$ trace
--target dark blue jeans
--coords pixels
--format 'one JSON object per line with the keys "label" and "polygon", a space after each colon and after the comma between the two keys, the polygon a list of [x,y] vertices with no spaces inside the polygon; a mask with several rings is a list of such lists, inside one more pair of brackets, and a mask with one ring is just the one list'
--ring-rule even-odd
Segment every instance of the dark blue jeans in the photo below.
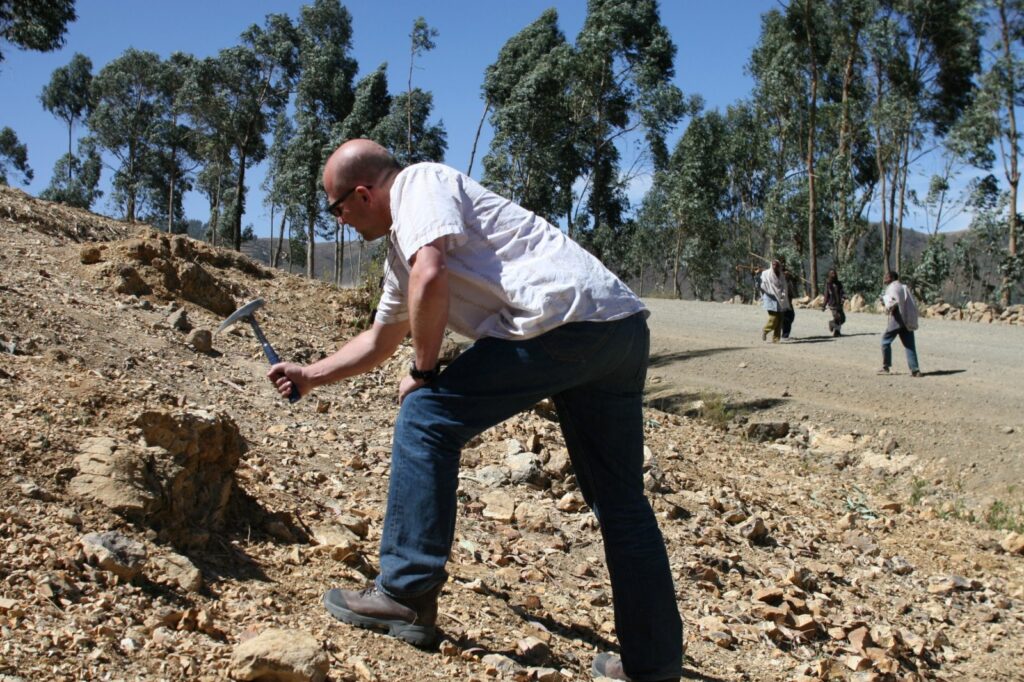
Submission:
{"label": "dark blue jeans", "polygon": [[633,680],[657,680],[681,675],[682,629],[665,545],[643,488],[643,433],[642,394],[648,362],[649,332],[642,314],[613,322],[571,323],[524,342],[484,338],[473,344],[431,384],[406,396],[396,421],[387,508],[381,542],[379,589],[397,598],[421,595],[447,579],[445,567],[455,534],[460,450],[472,437],[548,397],[553,398],[581,492],[599,520],[612,586],[616,626],[625,671]]}
{"label": "dark blue jeans", "polygon": [[887,330],[883,335],[881,343],[883,358],[883,367],[887,369],[891,367],[892,361],[892,352],[891,347],[894,340],[898,335],[905,349],[908,365],[911,372],[919,371],[919,367],[915,342],[914,332],[902,327],[892,330]]}

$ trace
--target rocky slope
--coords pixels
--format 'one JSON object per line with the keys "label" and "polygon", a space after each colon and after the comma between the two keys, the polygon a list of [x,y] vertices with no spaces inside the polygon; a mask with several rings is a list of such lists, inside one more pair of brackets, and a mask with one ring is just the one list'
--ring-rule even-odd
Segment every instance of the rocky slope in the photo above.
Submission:
{"label": "rocky slope", "polygon": [[[437,650],[423,652],[386,637],[336,623],[319,607],[322,592],[332,586],[358,587],[373,577],[385,494],[399,357],[370,375],[322,390],[293,406],[277,398],[263,376],[267,365],[252,332],[241,326],[210,339],[208,334],[233,307],[258,296],[268,301],[260,322],[281,356],[307,362],[328,353],[356,331],[365,314],[360,300],[323,284],[275,273],[233,253],[40,202],[0,187],[0,410],[5,416],[0,484],[0,680],[189,680],[256,679],[331,680],[586,680],[592,655],[616,645],[597,524],[576,490],[557,422],[543,404],[482,435],[464,454],[458,531],[438,621],[445,635]],[[1021,680],[1024,612],[1024,541],[1011,533],[981,530],[916,503],[910,483],[886,464],[884,434],[866,436],[758,423],[715,425],[699,418],[647,410],[647,485],[667,540],[686,630],[689,680]]]}

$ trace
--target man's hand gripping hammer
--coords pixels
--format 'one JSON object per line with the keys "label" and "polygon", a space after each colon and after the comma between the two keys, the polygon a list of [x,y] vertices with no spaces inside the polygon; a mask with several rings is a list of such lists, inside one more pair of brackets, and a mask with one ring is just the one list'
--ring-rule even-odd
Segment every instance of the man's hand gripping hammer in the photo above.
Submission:
{"label": "man's hand gripping hammer", "polygon": [[[241,307],[231,314],[217,329],[215,333],[220,333],[238,321],[245,320],[249,322],[256,337],[260,343],[265,354],[271,365],[280,363],[280,358],[264,335],[255,317],[255,311],[264,306],[264,299],[257,298]],[[293,384],[288,400],[293,403],[298,401],[301,397],[298,387]]]}

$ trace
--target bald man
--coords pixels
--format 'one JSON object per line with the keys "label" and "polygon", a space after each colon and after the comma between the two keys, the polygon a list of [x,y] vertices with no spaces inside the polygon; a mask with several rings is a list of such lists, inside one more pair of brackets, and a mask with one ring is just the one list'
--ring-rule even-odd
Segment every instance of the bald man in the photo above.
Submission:
{"label": "bald man", "polygon": [[[642,395],[649,355],[648,312],[640,300],[595,258],[551,224],[451,168],[435,163],[421,163],[402,169],[385,149],[368,140],[352,140],[339,147],[329,159],[322,177],[331,214],[369,240],[388,237],[384,285],[374,324],[332,355],[308,366],[280,362],[267,375],[284,396],[295,386],[303,396],[318,386],[368,371],[390,357],[410,331],[415,359],[398,388],[400,407],[395,425],[387,506],[380,546],[380,574],[374,584],[361,591],[330,589],[323,598],[326,609],[344,623],[381,630],[420,647],[435,643],[438,597],[447,580],[446,565],[455,534],[459,459],[462,447],[474,436],[549,397],[554,401],[581,492],[600,522],[612,587],[621,657],[601,653],[592,664],[592,674],[624,680],[679,680],[682,668],[682,631],[666,549],[643,487],[643,436]],[[442,372],[437,359],[446,327],[475,342]]]}

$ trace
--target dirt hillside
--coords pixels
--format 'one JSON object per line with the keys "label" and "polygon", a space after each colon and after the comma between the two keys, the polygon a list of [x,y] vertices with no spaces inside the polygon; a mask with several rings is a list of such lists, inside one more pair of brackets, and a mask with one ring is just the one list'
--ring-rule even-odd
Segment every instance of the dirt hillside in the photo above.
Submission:
{"label": "dirt hillside", "polygon": [[[543,404],[484,434],[464,452],[457,534],[438,621],[445,636],[436,650],[425,651],[331,620],[319,605],[326,588],[362,586],[374,576],[386,488],[396,383],[405,355],[364,377],[330,387],[292,406],[277,398],[264,378],[267,364],[251,331],[240,325],[211,339],[208,335],[235,306],[262,296],[261,326],[283,358],[316,360],[355,332],[364,313],[353,294],[270,270],[228,251],[42,202],[0,187],[0,410],[5,416],[0,483],[0,680],[200,680],[249,679],[334,680],[587,680],[593,654],[617,646],[599,532],[576,489],[557,422]],[[686,632],[688,680],[1024,680],[1024,538],[962,519],[932,501],[918,474],[891,465],[899,455],[883,425],[856,434],[807,419],[784,424],[772,415],[730,419],[712,404],[655,403],[647,412],[647,487],[667,541]]]}

